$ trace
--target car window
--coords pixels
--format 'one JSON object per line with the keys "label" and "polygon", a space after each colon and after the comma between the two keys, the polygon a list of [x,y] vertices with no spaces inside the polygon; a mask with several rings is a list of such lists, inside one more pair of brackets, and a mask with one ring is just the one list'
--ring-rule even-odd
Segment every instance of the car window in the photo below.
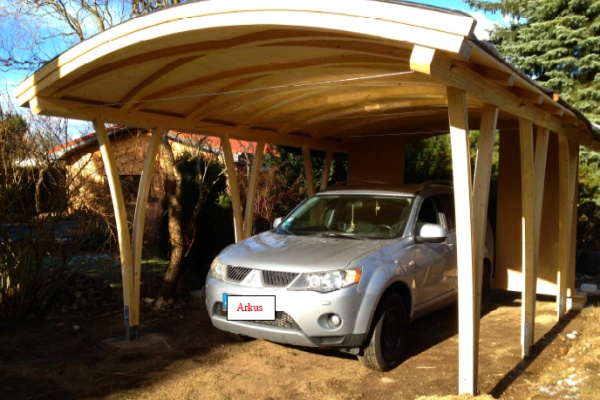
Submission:
{"label": "car window", "polygon": [[422,203],[417,218],[417,223],[430,223],[442,225],[446,230],[450,231],[454,229],[454,205],[453,196],[450,194],[438,194],[440,195],[435,195],[425,198]]}
{"label": "car window", "polygon": [[417,219],[417,223],[428,223],[439,224],[437,216],[436,206],[433,197],[425,198],[422,203]]}
{"label": "car window", "polygon": [[410,209],[412,197],[364,195],[319,195],[308,200],[292,212],[280,225],[279,233],[301,235],[321,235],[328,236],[341,234],[360,237],[380,239],[397,237],[403,232]]}
{"label": "car window", "polygon": [[438,196],[439,199],[440,209],[443,214],[446,221],[445,227],[447,231],[451,231],[455,229],[455,216],[454,203],[454,199],[453,195],[448,193],[449,194],[443,194]]}

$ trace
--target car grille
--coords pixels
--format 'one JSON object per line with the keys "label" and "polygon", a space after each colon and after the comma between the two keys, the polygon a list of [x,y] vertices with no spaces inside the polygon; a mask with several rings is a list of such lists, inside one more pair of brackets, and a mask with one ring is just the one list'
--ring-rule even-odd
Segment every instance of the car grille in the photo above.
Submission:
{"label": "car grille", "polygon": [[232,281],[239,282],[243,280],[251,271],[251,268],[248,268],[236,266],[227,265],[227,279],[231,280]]}
{"label": "car grille", "polygon": [[[300,331],[300,328],[293,318],[285,312],[281,311],[275,311],[275,320],[259,320],[237,321],[245,323],[259,325],[275,327],[284,329]],[[222,317],[227,319],[227,311],[223,310],[223,302],[216,302],[213,308],[213,315]]]}
{"label": "car grille", "polygon": [[272,271],[264,270],[262,273],[263,281],[266,286],[284,287],[290,284],[298,275],[297,273],[284,272],[276,271]]}
{"label": "car grille", "polygon": [[[299,274],[295,273],[278,271],[262,270],[262,278],[264,286],[273,287],[287,287]],[[227,280],[234,282],[241,282],[249,275],[252,269],[246,267],[227,265]]]}

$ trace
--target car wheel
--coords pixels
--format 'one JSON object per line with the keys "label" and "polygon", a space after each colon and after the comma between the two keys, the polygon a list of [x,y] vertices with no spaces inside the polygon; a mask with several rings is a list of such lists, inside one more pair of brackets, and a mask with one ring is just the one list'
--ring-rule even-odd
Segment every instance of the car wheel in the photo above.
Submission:
{"label": "car wheel", "polygon": [[381,301],[377,309],[368,341],[366,346],[359,357],[360,361],[368,368],[378,371],[387,371],[395,367],[400,364],[407,333],[407,326],[408,322],[406,310],[401,297],[395,293],[391,293],[386,295]]}
{"label": "car wheel", "polygon": [[229,335],[232,339],[233,341],[242,343],[243,342],[247,342],[255,340],[255,338],[248,336],[239,334],[231,333]]}

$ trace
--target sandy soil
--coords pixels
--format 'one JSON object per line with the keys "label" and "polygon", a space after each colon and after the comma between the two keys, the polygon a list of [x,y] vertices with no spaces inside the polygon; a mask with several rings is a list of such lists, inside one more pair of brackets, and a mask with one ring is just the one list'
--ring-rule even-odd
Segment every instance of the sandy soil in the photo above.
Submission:
{"label": "sandy soil", "polygon": [[[458,381],[458,343],[456,307],[449,307],[410,325],[407,358],[399,367],[385,374],[366,370],[354,357],[333,352],[311,351],[279,345],[261,340],[239,343],[212,327],[201,299],[187,302],[181,309],[167,311],[145,309],[141,316],[140,337],[135,341],[125,342],[121,312],[114,310],[84,317],[67,316],[0,323],[0,399],[326,399],[457,399]],[[522,361],[520,342],[520,297],[516,294],[497,292],[492,296],[492,309],[482,318],[479,372],[480,398],[525,399],[599,399],[600,392],[600,298],[591,298],[581,312],[571,312],[564,321],[556,323],[554,299],[538,299],[535,332],[536,343],[531,357]]]}

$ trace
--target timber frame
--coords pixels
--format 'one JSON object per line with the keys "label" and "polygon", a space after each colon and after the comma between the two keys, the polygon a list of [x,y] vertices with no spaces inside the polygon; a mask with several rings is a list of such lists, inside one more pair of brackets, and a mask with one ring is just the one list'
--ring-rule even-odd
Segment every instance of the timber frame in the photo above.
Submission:
{"label": "timber frame", "polygon": [[[499,217],[508,221],[497,228],[496,286],[523,292],[522,355],[526,357],[535,341],[535,295],[545,290],[557,296],[557,319],[563,318],[574,291],[574,208],[579,144],[600,152],[600,135],[595,126],[554,92],[541,87],[500,58],[490,46],[474,37],[475,20],[466,13],[401,1],[339,0],[215,0],[184,3],[125,23],[93,37],[68,50],[24,81],[15,91],[19,102],[35,113],[93,121],[108,174],[118,228],[123,281],[126,334],[136,333],[139,317],[139,285],[141,242],[152,167],[163,130],[170,130],[222,137],[234,210],[236,241],[250,235],[255,191],[262,153],[255,155],[247,204],[241,205],[228,138],[256,141],[260,150],[265,142],[302,148],[311,193],[315,191],[309,150],[326,150],[326,165],[330,165],[334,152],[348,152],[348,179],[403,182],[404,146],[416,139],[450,133],[453,163],[459,257],[459,393],[477,394],[480,277],[494,137],[500,131]],[[144,127],[153,131],[141,180],[131,238],[114,160],[106,133],[105,123]],[[471,174],[468,129],[480,129],[474,178]],[[543,260],[539,250],[542,236],[555,247]],[[543,195],[549,191],[556,194],[556,205]]]}

